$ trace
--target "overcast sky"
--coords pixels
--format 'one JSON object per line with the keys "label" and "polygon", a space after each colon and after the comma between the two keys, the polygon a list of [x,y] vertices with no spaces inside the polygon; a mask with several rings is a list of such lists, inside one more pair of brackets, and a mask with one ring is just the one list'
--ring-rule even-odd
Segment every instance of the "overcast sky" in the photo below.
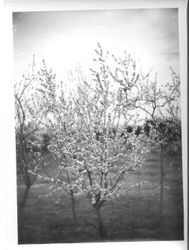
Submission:
{"label": "overcast sky", "polygon": [[169,77],[169,66],[172,66],[175,71],[179,73],[179,54],[178,31],[178,13],[177,9],[148,9],[144,10],[123,10],[79,11],[43,12],[22,12],[13,14],[14,45],[15,69],[16,74],[24,72],[28,65],[32,60],[32,55],[35,54],[37,63],[41,61],[41,59],[45,59],[48,65],[51,66],[60,78],[66,70],[72,69],[79,64],[84,68],[88,68],[94,55],[94,51],[98,41],[107,50],[119,55],[125,50],[131,53],[135,58],[140,60],[144,68],[153,67],[154,70],[158,72],[160,81],[166,81]]}

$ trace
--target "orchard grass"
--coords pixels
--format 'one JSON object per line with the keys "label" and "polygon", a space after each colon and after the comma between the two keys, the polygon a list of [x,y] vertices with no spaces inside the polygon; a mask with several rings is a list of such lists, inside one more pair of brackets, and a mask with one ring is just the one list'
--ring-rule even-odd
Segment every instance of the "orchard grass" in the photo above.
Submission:
{"label": "orchard grass", "polygon": [[[164,186],[163,217],[160,221],[159,211],[160,203],[160,156],[159,151],[153,151],[145,162],[144,166],[126,177],[125,185],[131,186],[137,183],[146,182],[143,184],[132,188],[118,198],[105,204],[102,208],[102,213],[105,226],[107,230],[107,236],[103,241],[134,241],[139,240],[143,241],[148,240],[183,240],[183,208],[182,185],[182,176],[181,155],[174,155],[174,162],[177,164],[169,164],[169,157],[164,155],[163,162],[165,171],[164,180]],[[95,242],[102,241],[98,233],[95,211],[87,198],[76,196],[76,202],[77,222],[73,221],[71,208],[70,197],[65,193],[57,191],[50,196],[46,197],[47,189],[48,184],[38,182],[31,187],[26,206],[23,210],[18,209],[18,244],[25,244],[87,242]],[[18,204],[21,202],[24,191],[24,185],[19,184],[17,192],[18,196]],[[50,155],[46,155],[49,159],[49,168],[55,171],[56,162],[50,161]]]}

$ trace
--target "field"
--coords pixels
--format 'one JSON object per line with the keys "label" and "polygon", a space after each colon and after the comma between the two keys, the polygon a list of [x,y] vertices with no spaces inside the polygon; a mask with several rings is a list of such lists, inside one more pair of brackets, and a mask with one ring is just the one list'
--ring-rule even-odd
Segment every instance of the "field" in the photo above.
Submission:
{"label": "field", "polygon": [[[183,240],[183,201],[182,178],[182,165],[180,156],[174,156],[174,164],[170,165],[168,157],[164,156],[163,160],[164,174],[164,187],[161,214],[160,210],[160,152],[156,151],[151,153],[144,166],[136,171],[134,174],[128,176],[124,184],[127,185],[138,183],[145,181],[145,184],[131,189],[113,202],[107,203],[102,209],[102,213],[107,233],[106,241],[167,240]],[[96,215],[89,201],[85,198],[77,197],[76,202],[77,222],[73,221],[72,216],[70,198],[66,193],[55,192],[51,197],[45,197],[47,188],[47,184],[39,183],[32,186],[29,195],[25,208],[21,210],[18,209],[18,244],[25,244],[53,243],[80,242],[96,242],[101,240],[98,234],[97,227]],[[18,185],[17,196],[18,194],[18,205],[22,198],[25,187],[22,185]]]}

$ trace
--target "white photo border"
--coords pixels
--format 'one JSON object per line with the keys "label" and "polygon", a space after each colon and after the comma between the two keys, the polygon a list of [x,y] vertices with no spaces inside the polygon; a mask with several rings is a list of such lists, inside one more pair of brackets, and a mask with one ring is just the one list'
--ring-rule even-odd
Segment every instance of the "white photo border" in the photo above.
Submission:
{"label": "white photo border", "polygon": [[[3,140],[1,144],[3,155],[2,162],[3,170],[2,182],[6,186],[1,190],[5,191],[3,198],[3,211],[2,213],[5,225],[1,225],[4,236],[2,249],[38,249],[42,250],[61,249],[73,249],[82,250],[99,247],[100,248],[114,249],[115,247],[120,249],[125,248],[129,250],[146,249],[144,250],[152,249],[156,250],[163,249],[171,249],[176,250],[187,249],[187,238],[188,232],[187,223],[187,178],[188,174],[187,169],[187,120],[187,20],[186,16],[187,12],[187,0],[161,0],[157,1],[153,0],[96,0],[72,0],[52,1],[36,0],[30,1],[26,0],[18,1],[5,1],[0,14],[3,22],[3,49],[2,53],[3,79],[1,86],[1,103],[3,122],[1,130]],[[12,20],[12,12],[39,11],[56,11],[79,10],[92,10],[115,9],[137,9],[139,8],[143,9],[148,8],[178,8],[179,12],[179,33],[180,55],[181,98],[182,118],[182,126],[183,166],[184,207],[184,241],[179,241],[125,242],[92,243],[54,244],[28,245],[17,245],[17,216],[16,187],[16,168],[14,118],[14,105],[13,70],[13,43]]]}

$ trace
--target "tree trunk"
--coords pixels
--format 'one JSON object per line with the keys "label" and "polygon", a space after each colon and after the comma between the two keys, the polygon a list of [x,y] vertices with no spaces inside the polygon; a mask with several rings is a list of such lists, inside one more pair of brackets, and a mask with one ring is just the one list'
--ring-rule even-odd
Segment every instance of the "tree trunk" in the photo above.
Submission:
{"label": "tree trunk", "polygon": [[161,144],[160,153],[160,206],[159,210],[160,208],[159,215],[159,230],[160,238],[163,234],[163,217],[164,201],[164,177],[163,160],[163,148]]}
{"label": "tree trunk", "polygon": [[[70,188],[70,193],[71,199],[72,211],[73,219],[76,223],[77,219],[75,205],[75,199],[73,190]],[[71,186],[71,180],[69,175],[69,171],[67,169],[66,173],[67,175],[67,179],[70,186]]]}
{"label": "tree trunk", "polygon": [[98,231],[101,239],[105,239],[107,237],[107,233],[103,222],[101,211],[101,206],[96,205],[95,208],[97,217],[98,225]]}
{"label": "tree trunk", "polygon": [[76,223],[77,220],[76,212],[75,205],[75,199],[73,191],[72,190],[70,191],[71,197],[72,211],[73,219]]}
{"label": "tree trunk", "polygon": [[163,161],[163,149],[161,144],[160,160],[160,166],[161,164],[160,169],[160,218],[162,217],[163,209],[163,200],[164,196],[163,198],[164,194],[163,190],[164,188],[164,176]]}
{"label": "tree trunk", "polygon": [[20,209],[23,209],[25,207],[28,197],[29,192],[31,185],[26,185],[25,192],[24,190],[24,195],[20,205]]}

